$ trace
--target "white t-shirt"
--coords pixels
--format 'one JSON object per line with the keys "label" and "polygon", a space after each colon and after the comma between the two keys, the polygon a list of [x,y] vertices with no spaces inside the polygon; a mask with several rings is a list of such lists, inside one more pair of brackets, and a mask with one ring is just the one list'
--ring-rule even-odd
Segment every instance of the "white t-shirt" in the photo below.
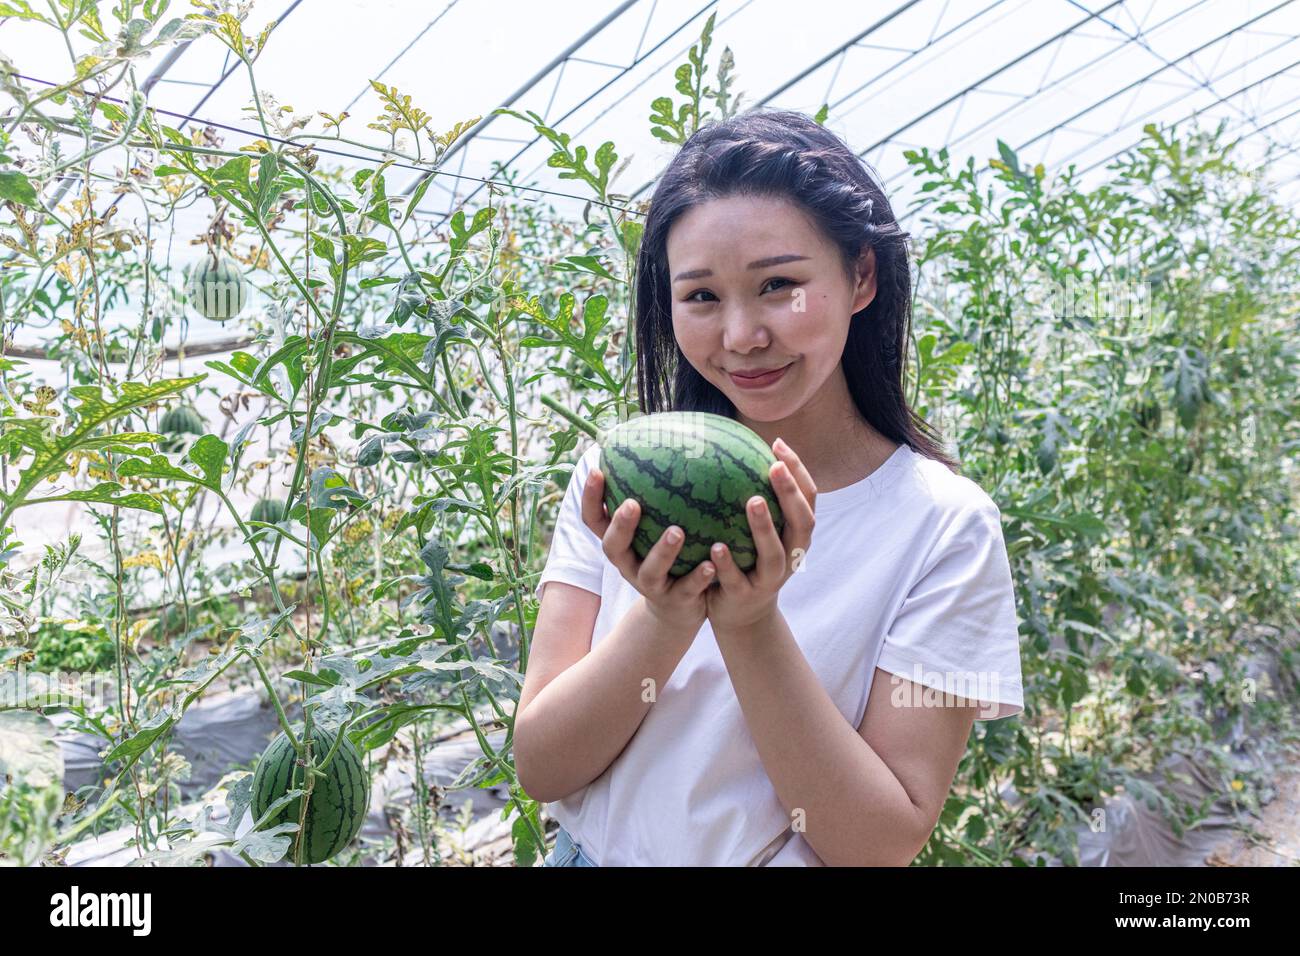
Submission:
{"label": "white t-shirt", "polygon": [[[813,539],[802,565],[781,588],[777,603],[803,653],[843,716],[855,729],[862,723],[875,669],[980,701],[979,720],[1011,716],[1023,710],[1017,613],[998,507],[977,484],[903,444],[874,473],[849,486],[817,494]],[[824,865],[800,833],[795,832],[760,759],[707,619],[625,748],[607,769],[586,787],[548,806],[548,811],[598,865],[739,866],[743,865]],[[639,595],[604,556],[600,540],[581,520],[581,491],[601,449],[592,443],[573,468],[537,593],[540,599],[546,581],[561,581],[601,595],[591,646],[601,642]]]}

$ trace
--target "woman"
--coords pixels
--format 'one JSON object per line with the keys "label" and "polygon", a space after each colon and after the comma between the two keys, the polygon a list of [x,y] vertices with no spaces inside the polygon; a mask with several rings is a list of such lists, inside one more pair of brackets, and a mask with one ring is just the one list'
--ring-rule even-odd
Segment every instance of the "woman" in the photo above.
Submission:
{"label": "woman", "polygon": [[667,575],[681,541],[669,528],[642,562],[630,547],[640,510],[633,500],[607,515],[596,444],[586,450],[572,473],[538,591],[541,603],[513,738],[519,781],[562,825],[547,865],[906,865],[923,848],[940,814],[974,720],[1009,716],[1022,710],[1017,617],[998,507],[945,456],[904,399],[902,363],[909,339],[910,283],[906,242],[886,198],[845,143],[806,116],[785,111],[752,111],[701,129],[683,145],[654,192],[639,253],[636,326],[642,411],[706,411],[733,417],[761,435],[779,459],[769,472],[786,521],[780,538],[765,507],[747,513],[760,557],[751,572],[741,572],[723,548],[679,580]]}

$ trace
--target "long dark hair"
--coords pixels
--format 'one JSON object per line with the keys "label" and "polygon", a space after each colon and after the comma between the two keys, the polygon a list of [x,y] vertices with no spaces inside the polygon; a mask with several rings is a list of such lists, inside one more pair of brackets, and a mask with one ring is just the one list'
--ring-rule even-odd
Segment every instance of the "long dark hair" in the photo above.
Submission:
{"label": "long dark hair", "polygon": [[672,410],[709,412],[735,418],[736,406],[685,359],[673,333],[666,243],[670,227],[683,212],[705,202],[734,195],[766,195],[789,199],[803,208],[840,251],[845,274],[855,283],[857,260],[868,245],[874,249],[878,292],[870,304],[853,317],[841,361],[850,394],[860,414],[880,434],[956,471],[958,464],[944,452],[937,432],[909,407],[904,392],[903,371],[910,337],[912,284],[909,269],[909,234],[901,229],[886,197],[855,153],[841,139],[809,117],[793,111],[756,108],[700,128],[683,145],[662,175],[651,200],[638,254],[635,327],[640,406],[644,413]]}

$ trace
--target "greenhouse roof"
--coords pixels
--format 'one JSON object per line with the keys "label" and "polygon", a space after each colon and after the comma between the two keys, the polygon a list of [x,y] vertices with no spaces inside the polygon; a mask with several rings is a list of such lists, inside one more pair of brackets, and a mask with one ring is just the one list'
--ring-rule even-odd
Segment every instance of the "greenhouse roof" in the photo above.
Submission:
{"label": "greenhouse roof", "polygon": [[[322,129],[320,113],[347,114],[342,136],[360,145],[316,141],[320,153],[348,168],[379,165],[388,136],[366,126],[383,111],[373,80],[407,94],[440,132],[482,116],[482,120],[451,146],[416,213],[435,230],[456,210],[487,203],[486,181],[504,163],[563,216],[579,217],[588,198],[582,186],[546,166],[552,146],[516,117],[491,114],[499,106],[537,114],[591,152],[609,139],[628,163],[613,184],[614,192],[644,200],[676,147],[651,136],[651,100],[673,93],[674,73],[715,13],[709,80],[724,47],[731,48],[741,106],[766,105],[814,113],[826,103],[827,125],[858,150],[883,181],[897,214],[906,222],[912,183],[903,151],[925,145],[985,168],[1002,140],[1027,167],[1041,163],[1049,174],[1075,165],[1085,187],[1104,178],[1106,163],[1141,141],[1146,123],[1227,127],[1226,141],[1241,139],[1238,156],[1254,166],[1273,154],[1273,175],[1283,201],[1294,202],[1300,177],[1300,7],[1291,0],[915,0],[869,4],[813,3],[795,20],[789,4],[772,0],[713,3],[684,0],[632,0],[604,4],[387,0],[259,1],[245,26],[250,35],[274,18],[277,24],[256,64],[260,89]],[[150,103],[182,127],[210,123],[233,149],[260,139],[247,75],[225,45],[205,37],[154,55],[147,83]],[[56,31],[5,20],[0,46],[20,73],[32,80],[63,81],[70,64]],[[176,216],[173,256],[183,260],[205,223],[199,210]],[[425,172],[399,161],[387,173],[390,194],[412,189]],[[177,3],[167,17],[190,9]]]}

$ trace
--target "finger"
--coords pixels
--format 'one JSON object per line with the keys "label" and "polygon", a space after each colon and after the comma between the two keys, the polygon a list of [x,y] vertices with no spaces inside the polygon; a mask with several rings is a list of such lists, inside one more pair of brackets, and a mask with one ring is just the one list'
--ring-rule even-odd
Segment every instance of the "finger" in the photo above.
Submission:
{"label": "finger", "polygon": [[619,505],[609,522],[608,527],[602,539],[602,547],[607,557],[625,579],[634,584],[636,583],[640,560],[631,547],[640,516],[639,503],[634,499],[629,498]]}
{"label": "finger", "polygon": [[581,503],[581,511],[584,522],[598,537],[603,538],[610,524],[611,516],[607,515],[604,505],[604,475],[596,468],[592,468],[583,487]]}
{"label": "finger", "polygon": [[682,547],[684,540],[684,533],[680,527],[673,525],[664,531],[641,563],[637,575],[639,589],[645,594],[661,594],[667,591],[672,582],[668,573]]}
{"label": "finger", "polygon": [[801,547],[806,549],[810,546],[815,520],[814,504],[810,502],[791,471],[783,461],[771,465],[770,477],[781,507],[784,527],[781,537],[786,548]]}
{"label": "finger", "polygon": [[773,445],[773,449],[778,458],[786,464],[801,490],[815,510],[815,503],[817,492],[816,486],[807,468],[797,454],[782,439],[778,438]]}
{"label": "finger", "polygon": [[712,562],[706,560],[700,562],[692,571],[675,581],[669,589],[674,596],[695,597],[702,593],[716,581],[717,577],[716,569]]}
{"label": "finger", "polygon": [[745,573],[736,564],[728,547],[722,543],[715,543],[711,550],[710,557],[717,570],[717,580],[722,587],[734,593],[744,593],[750,586]]}
{"label": "finger", "polygon": [[777,532],[768,503],[762,496],[753,496],[747,504],[748,518],[757,553],[756,563],[752,572],[756,577],[758,585],[763,586],[783,580],[787,562],[786,547]]}

